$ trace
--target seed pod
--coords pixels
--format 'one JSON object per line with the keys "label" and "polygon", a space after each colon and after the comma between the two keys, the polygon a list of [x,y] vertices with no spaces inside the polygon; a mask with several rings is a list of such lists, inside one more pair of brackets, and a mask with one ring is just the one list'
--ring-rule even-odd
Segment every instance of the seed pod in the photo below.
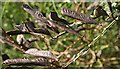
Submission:
{"label": "seed pod", "polygon": [[56,33],[56,27],[66,31],[69,33],[79,36],[80,36],[78,32],[77,32],[73,29],[67,27],[58,23],[51,20],[46,19],[43,15],[40,15],[43,13],[39,12],[38,12],[32,9],[29,5],[25,4],[26,5],[23,5],[24,10],[25,10],[37,19],[41,21],[40,22],[44,23],[45,24],[51,28],[52,26],[53,31],[54,29]]}
{"label": "seed pod", "polygon": [[24,32],[28,32],[28,30],[25,25],[26,24],[21,24],[23,25],[16,25],[14,26],[20,30],[20,31]]}
{"label": "seed pod", "polygon": [[47,35],[51,37],[52,37],[50,33],[46,28],[42,27],[41,29],[35,29],[35,33],[39,33]]}
{"label": "seed pod", "polygon": [[23,4],[23,9],[34,17],[36,23],[38,23],[38,25],[43,26],[47,24],[46,20],[43,19],[45,18],[44,15],[39,11],[35,10],[27,4]]}
{"label": "seed pod", "polygon": [[[106,16],[109,16],[106,12],[102,7],[103,6],[98,5],[94,11],[97,19],[99,17],[101,16],[104,17]],[[103,17],[103,19],[104,19],[104,18]]]}
{"label": "seed pod", "polygon": [[2,57],[3,62],[4,61],[10,58],[9,57],[7,54],[3,54]]}
{"label": "seed pod", "polygon": [[30,34],[27,32],[23,32],[19,30],[13,30],[5,32],[9,35],[13,35],[24,34]]}
{"label": "seed pod", "polygon": [[44,17],[42,13],[38,11],[35,10],[27,4],[23,4],[23,8],[26,12],[30,13],[33,17],[37,18],[42,17]]}
{"label": "seed pod", "polygon": [[48,51],[39,50],[35,49],[29,49],[24,53],[35,56],[48,58],[58,61],[58,59],[54,56],[52,52]]}
{"label": "seed pod", "polygon": [[[51,19],[58,22],[58,23],[64,25],[68,25],[69,24],[68,21],[64,20],[66,19],[59,18],[56,12],[51,12],[50,16],[49,14],[50,19]],[[59,23],[59,22],[60,22],[61,23]]]}
{"label": "seed pod", "polygon": [[[23,9],[27,12],[29,13],[35,18],[35,22],[39,23],[38,24],[38,25],[43,26],[48,25],[50,27],[51,26],[47,21],[47,20],[43,15],[41,12],[35,10],[28,5],[27,4],[23,4]],[[52,27],[53,27],[53,26],[52,25]],[[52,31],[53,31],[53,30],[52,29]]]}
{"label": "seed pod", "polygon": [[36,28],[33,22],[32,22],[28,19],[25,20],[25,25],[28,30],[28,31],[33,32],[35,32],[35,29],[33,28]]}
{"label": "seed pod", "polygon": [[51,63],[48,62],[48,59],[44,58],[36,58],[34,59],[8,59],[3,62],[4,64],[13,65],[34,65],[47,66]]}
{"label": "seed pod", "polygon": [[93,19],[89,16],[85,15],[86,14],[81,13],[71,10],[64,8],[62,8],[61,11],[62,14],[68,16],[68,17],[72,17],[73,18],[81,21],[87,23],[95,24],[98,23],[97,21]]}

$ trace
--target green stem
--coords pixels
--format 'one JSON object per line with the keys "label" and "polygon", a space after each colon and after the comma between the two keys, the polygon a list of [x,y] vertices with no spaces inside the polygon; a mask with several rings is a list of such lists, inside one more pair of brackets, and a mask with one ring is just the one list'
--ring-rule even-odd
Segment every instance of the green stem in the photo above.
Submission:
{"label": "green stem", "polygon": [[58,12],[56,8],[54,0],[52,0],[52,2],[54,9],[57,13],[58,15]]}

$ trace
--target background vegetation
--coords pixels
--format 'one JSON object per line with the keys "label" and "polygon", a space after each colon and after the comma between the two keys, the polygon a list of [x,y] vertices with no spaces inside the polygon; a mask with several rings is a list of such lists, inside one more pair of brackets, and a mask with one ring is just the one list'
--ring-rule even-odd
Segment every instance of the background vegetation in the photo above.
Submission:
{"label": "background vegetation", "polygon": [[[120,21],[118,21],[108,29],[107,28],[107,32],[93,44],[92,45],[89,52],[84,55],[79,57],[76,61],[69,65],[69,67],[115,67],[120,68]],[[65,50],[69,52],[60,58],[61,60],[61,62],[66,62],[69,57],[72,58],[73,55],[76,54],[87,46],[93,39],[100,34],[101,34],[105,27],[106,27],[113,21],[109,22],[106,22],[100,17],[96,19],[99,23],[100,24],[86,24],[81,27],[91,28],[89,27],[95,27],[95,29],[87,30],[85,30],[78,32],[86,37],[83,39],[87,41],[85,42],[81,40],[76,36],[68,33],[59,37],[58,39],[51,41],[49,41],[50,39],[50,37],[46,36],[46,38],[47,38],[49,42],[48,43],[52,49],[53,51],[54,49],[55,54],[58,55],[58,53],[61,53],[65,51]],[[48,17],[48,15],[51,11],[55,11],[58,13],[59,17],[63,18],[70,22],[77,23],[81,23],[80,21],[64,16],[61,14],[60,9],[64,7],[64,8],[68,8],[73,10],[77,10],[79,12],[84,13],[93,17],[97,16],[94,13],[94,9],[87,10],[87,7],[93,3],[91,2],[84,2],[86,3],[81,2],[77,3],[71,2],[72,3],[58,2],[32,2],[30,3],[29,3],[33,8],[38,9],[38,10],[43,12],[46,13],[46,17]],[[6,31],[8,31],[16,29],[15,26],[17,24],[22,24],[26,18],[30,18],[33,22],[33,19],[30,14],[29,14],[23,10],[22,5],[25,3],[23,2],[3,2],[2,5],[2,15],[1,13],[2,19],[2,23],[1,27]],[[2,44],[0,44],[1,47],[2,45],[2,54],[6,54],[9,55],[10,58],[28,58],[31,57],[24,54],[12,47],[8,45]],[[120,13],[120,9],[119,10],[116,8],[120,8],[120,4],[120,3],[112,3],[112,7],[113,11],[112,13],[116,14]],[[34,43],[32,43],[33,47],[44,50],[48,50],[47,49],[44,43],[40,40],[38,43],[39,47]],[[108,6],[107,3],[104,3],[100,2],[100,3],[105,11],[110,15],[110,11]],[[25,38],[28,39],[33,36],[29,35],[25,35]],[[95,58],[95,55],[100,53],[101,52],[100,56],[97,58]],[[16,40],[16,36],[12,36],[15,40]],[[54,36],[55,34],[53,33],[52,35]],[[38,27],[37,24],[36,26]],[[107,20],[107,17],[106,18]]]}

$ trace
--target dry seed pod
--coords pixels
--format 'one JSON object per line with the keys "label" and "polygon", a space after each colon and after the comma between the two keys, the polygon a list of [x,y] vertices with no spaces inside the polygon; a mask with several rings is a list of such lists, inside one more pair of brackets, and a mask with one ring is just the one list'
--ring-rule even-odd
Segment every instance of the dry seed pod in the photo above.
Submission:
{"label": "dry seed pod", "polygon": [[[47,21],[47,20],[43,15],[41,12],[35,10],[28,5],[27,4],[23,4],[23,9],[27,12],[31,14],[35,19],[35,23],[36,22],[39,24],[37,25],[43,26],[48,25],[50,27],[51,26]],[[52,27],[53,27],[53,26],[52,25]],[[53,31],[53,30],[52,29],[52,31]],[[56,32],[56,31],[55,30],[55,32]],[[57,33],[58,33],[58,32],[57,31]]]}
{"label": "dry seed pod", "polygon": [[98,5],[95,10],[95,13],[96,17],[104,16],[102,17],[106,16],[109,16],[106,11],[101,7],[103,6]]}
{"label": "dry seed pod", "polygon": [[29,5],[25,4],[23,6],[24,10],[31,14],[32,16],[39,20],[40,20],[40,22],[44,23],[50,27],[54,27],[51,29],[54,29],[56,33],[56,29],[55,28],[57,27],[68,32],[69,33],[79,36],[80,36],[78,32],[77,32],[73,29],[67,27],[63,25],[58,24],[58,23],[51,20],[47,20],[42,14],[41,12],[38,12],[31,8]]}
{"label": "dry seed pod", "polygon": [[19,30],[13,30],[5,32],[9,35],[13,35],[24,34],[30,34],[27,32],[23,32]]}
{"label": "dry seed pod", "polygon": [[28,19],[26,19],[25,23],[25,27],[29,30],[27,31],[40,34],[50,35],[48,36],[52,37],[50,33],[45,27],[45,26],[46,25],[42,26],[42,28],[39,28],[39,29],[35,27],[34,23],[32,22]]}
{"label": "dry seed pod", "polygon": [[25,27],[25,24],[21,24],[23,25],[16,25],[14,26],[20,30],[20,31],[25,32],[29,30]]}
{"label": "dry seed pod", "polygon": [[69,22],[64,19],[60,18],[59,18],[56,12],[51,12],[49,16],[49,18],[55,21],[60,22],[60,24],[65,25],[67,25],[71,23],[67,23]]}
{"label": "dry seed pod", "polygon": [[35,29],[35,33],[41,33],[49,36],[52,37],[50,33],[46,28],[42,27],[41,29]]}
{"label": "dry seed pod", "polygon": [[40,11],[35,10],[30,6],[27,4],[23,4],[23,9],[30,14],[35,18],[35,22],[39,23],[39,25],[45,25],[46,21],[47,20],[44,20],[45,17],[43,15]]}
{"label": "dry seed pod", "polygon": [[42,13],[38,11],[35,10],[27,4],[23,4],[23,8],[26,12],[30,13],[33,17],[37,18],[42,17],[44,17]]}
{"label": "dry seed pod", "polygon": [[44,21],[45,23],[44,19],[43,22],[41,20],[39,19],[43,17],[44,18],[43,14],[40,12],[35,10],[27,4],[23,4],[23,9],[30,14],[35,18],[35,22],[39,24],[37,25],[43,26],[47,24],[43,23]]}
{"label": "dry seed pod", "polygon": [[9,57],[7,54],[3,54],[2,57],[3,62],[4,61],[10,58]]}
{"label": "dry seed pod", "polygon": [[29,49],[24,53],[35,56],[48,58],[53,59],[57,61],[59,60],[55,57],[57,56],[54,56],[52,52],[48,51],[45,51],[41,50],[41,51],[33,48]]}
{"label": "dry seed pod", "polygon": [[93,19],[89,16],[85,15],[86,14],[81,13],[71,10],[64,8],[61,9],[62,14],[67,16],[70,17],[74,18],[75,19],[82,21],[82,22],[94,24],[99,23],[97,21]]}
{"label": "dry seed pod", "polygon": [[34,65],[47,66],[49,65],[48,59],[44,58],[37,58],[33,59],[8,59],[3,62],[4,64],[13,65]]}
{"label": "dry seed pod", "polygon": [[36,28],[33,22],[32,22],[28,19],[25,20],[25,25],[27,29],[31,32],[35,32],[35,29],[33,28]]}

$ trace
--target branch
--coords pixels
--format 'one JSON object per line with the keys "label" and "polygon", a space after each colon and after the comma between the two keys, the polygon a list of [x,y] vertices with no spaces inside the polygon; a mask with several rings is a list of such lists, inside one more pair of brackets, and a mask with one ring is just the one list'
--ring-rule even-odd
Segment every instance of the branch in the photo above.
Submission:
{"label": "branch", "polygon": [[107,32],[110,27],[114,25],[116,21],[115,20],[113,21],[105,28],[104,29],[101,34],[100,34],[95,38],[94,38],[92,42],[85,47],[87,48],[85,48],[80,51],[79,50],[79,54],[78,52],[77,54],[73,56],[72,60],[68,62],[64,65],[63,64],[63,68],[67,67],[68,66],[79,58],[83,53],[87,53],[88,51],[95,42]]}
{"label": "branch", "polygon": [[23,52],[27,50],[28,49],[30,49],[24,46],[23,45],[21,49],[21,45],[17,44],[17,42],[8,35],[4,30],[3,28],[2,31],[2,32],[0,32],[1,33],[2,33],[2,35],[4,36],[0,36],[0,42],[4,44],[7,44],[14,47],[15,48]]}

